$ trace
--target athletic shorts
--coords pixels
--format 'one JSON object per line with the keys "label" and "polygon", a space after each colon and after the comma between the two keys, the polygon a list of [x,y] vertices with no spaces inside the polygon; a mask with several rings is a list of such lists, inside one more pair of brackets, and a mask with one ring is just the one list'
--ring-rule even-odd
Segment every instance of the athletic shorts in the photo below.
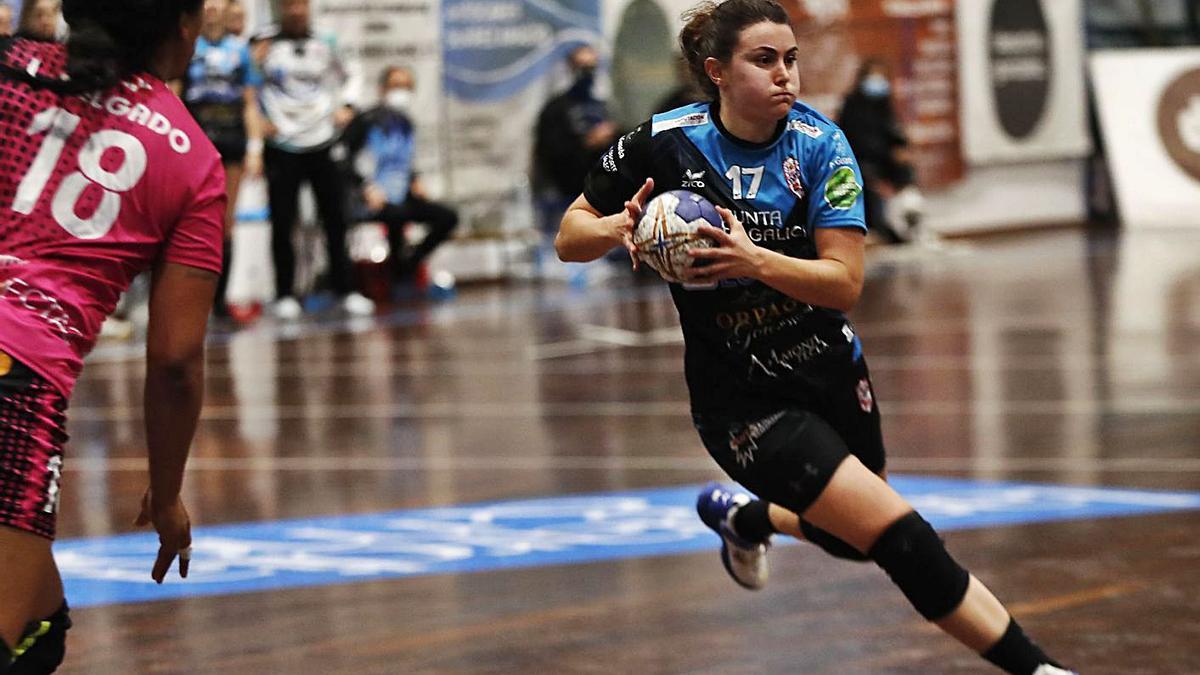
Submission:
{"label": "athletic shorts", "polygon": [[693,415],[694,423],[708,452],[728,475],[760,498],[801,514],[817,499],[842,461],[852,453],[873,473],[882,473],[886,462],[880,422],[880,414],[865,361],[860,358],[826,381],[820,392],[807,392],[791,400],[782,396],[777,410],[732,419],[718,415]]}
{"label": "athletic shorts", "polygon": [[0,350],[0,526],[8,526],[53,540],[55,534],[64,446],[68,437],[65,431],[67,401],[63,395],[46,380]]}

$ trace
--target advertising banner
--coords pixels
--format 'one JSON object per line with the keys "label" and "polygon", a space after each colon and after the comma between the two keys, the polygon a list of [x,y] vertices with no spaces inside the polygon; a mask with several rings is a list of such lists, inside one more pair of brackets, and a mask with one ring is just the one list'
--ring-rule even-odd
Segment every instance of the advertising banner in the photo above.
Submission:
{"label": "advertising banner", "polygon": [[600,0],[443,0],[441,7],[441,51],[445,105],[442,122],[449,166],[446,173],[448,191],[462,207],[465,220],[476,230],[529,226],[527,180],[532,150],[533,130],[540,107],[555,93],[556,75],[564,74],[564,60],[571,50],[584,43],[603,47]]}
{"label": "advertising banner", "polygon": [[964,156],[970,164],[981,164],[1083,157],[1091,150],[1087,131],[1084,80],[1084,46],[1082,9],[1080,0],[961,0],[957,5],[963,147]]}
{"label": "advertising banner", "polygon": [[922,187],[943,187],[960,179],[963,171],[960,148],[954,13],[956,4],[951,0],[785,0],[784,5],[791,15],[800,50],[801,98],[836,121],[843,99],[853,86],[859,66],[868,58],[881,58],[891,69],[895,111],[910,142],[910,158]]}
{"label": "advertising banner", "polygon": [[1132,228],[1174,226],[1200,227],[1200,48],[1105,51],[1093,53],[1090,62],[1109,170],[1116,188],[1118,206],[1124,226]]}

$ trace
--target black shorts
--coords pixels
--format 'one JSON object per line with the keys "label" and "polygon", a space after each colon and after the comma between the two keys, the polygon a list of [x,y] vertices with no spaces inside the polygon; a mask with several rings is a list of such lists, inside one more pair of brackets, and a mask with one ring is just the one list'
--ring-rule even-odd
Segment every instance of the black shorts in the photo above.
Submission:
{"label": "black shorts", "polygon": [[880,413],[865,361],[860,358],[836,375],[818,396],[797,397],[797,401],[781,400],[777,410],[743,419],[731,419],[710,415],[694,415],[694,423],[708,452],[729,476],[761,498],[801,514],[816,500],[847,455],[855,455],[872,473],[883,473],[886,461],[880,422]]}
{"label": "black shorts", "polygon": [[46,380],[0,350],[0,524],[35,534],[50,539],[54,539],[64,447],[67,439],[65,424],[66,398]]}

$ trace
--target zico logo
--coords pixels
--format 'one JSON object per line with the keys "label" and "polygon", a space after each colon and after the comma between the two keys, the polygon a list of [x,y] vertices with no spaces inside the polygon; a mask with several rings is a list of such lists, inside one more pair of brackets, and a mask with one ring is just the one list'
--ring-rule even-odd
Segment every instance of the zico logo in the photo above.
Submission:
{"label": "zico logo", "polygon": [[835,170],[826,182],[825,191],[825,200],[830,207],[837,210],[849,210],[855,205],[862,190],[852,167],[844,166]]}
{"label": "zico logo", "polygon": [[1176,78],[1167,86],[1159,103],[1157,115],[1157,126],[1167,153],[1186,173],[1196,180],[1200,180],[1200,67],[1188,71]]}

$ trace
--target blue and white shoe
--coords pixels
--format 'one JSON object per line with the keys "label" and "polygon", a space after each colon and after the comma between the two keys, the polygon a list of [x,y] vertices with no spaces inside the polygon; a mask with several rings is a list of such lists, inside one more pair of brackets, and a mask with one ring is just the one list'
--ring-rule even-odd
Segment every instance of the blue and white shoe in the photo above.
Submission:
{"label": "blue and white shoe", "polygon": [[769,569],[766,555],[770,542],[754,543],[741,538],[734,530],[732,524],[737,508],[752,501],[752,497],[746,493],[730,491],[716,481],[705,486],[698,497],[696,507],[701,520],[722,538],[721,559],[724,567],[736,583],[749,590],[758,590],[764,587],[768,579]]}

